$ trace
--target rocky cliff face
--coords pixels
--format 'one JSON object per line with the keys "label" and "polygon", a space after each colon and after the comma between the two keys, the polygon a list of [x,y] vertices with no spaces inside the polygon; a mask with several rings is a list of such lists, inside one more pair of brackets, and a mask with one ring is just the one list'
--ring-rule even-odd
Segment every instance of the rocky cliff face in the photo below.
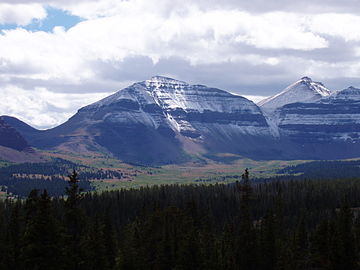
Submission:
{"label": "rocky cliff face", "polygon": [[360,141],[360,89],[351,87],[342,91],[334,92],[331,96],[325,97],[315,102],[309,103],[295,103],[286,105],[278,110],[279,116],[279,129],[282,136],[288,136],[301,143],[304,142],[356,142]]}

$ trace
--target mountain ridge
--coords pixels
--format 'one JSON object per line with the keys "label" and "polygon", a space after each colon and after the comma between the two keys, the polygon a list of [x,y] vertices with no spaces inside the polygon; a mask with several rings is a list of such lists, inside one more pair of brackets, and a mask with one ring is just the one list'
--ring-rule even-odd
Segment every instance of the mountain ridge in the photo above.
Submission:
{"label": "mountain ridge", "polygon": [[[356,99],[360,97],[358,89],[350,87],[341,91],[330,91],[322,83],[314,82],[309,77],[304,77],[289,86],[273,97],[272,101],[281,107],[272,107],[270,111],[265,109],[267,103],[263,103],[260,107],[250,100],[223,90],[202,85],[191,85],[185,82],[161,76],[155,76],[150,79],[135,83],[103,99],[82,108],[66,122],[59,126],[48,130],[40,131],[20,123],[13,119],[8,119],[33,146],[42,149],[57,149],[84,152],[106,152],[125,162],[145,164],[167,164],[184,162],[197,155],[223,153],[230,153],[254,159],[324,159],[327,155],[331,158],[355,157],[358,144],[360,115],[354,113],[351,117],[345,110],[359,111],[360,107]],[[302,93],[305,91],[310,92],[306,97],[296,94],[284,99],[284,93]],[[335,130],[343,127],[347,121],[349,125],[343,131],[347,133],[345,137]],[[341,113],[335,114],[332,108],[338,109],[347,104],[346,109]],[[321,119],[325,106],[328,114],[328,122]],[[337,125],[330,123],[335,118]],[[315,121],[317,125],[312,125],[311,121]],[[354,139],[349,141],[346,136]]]}

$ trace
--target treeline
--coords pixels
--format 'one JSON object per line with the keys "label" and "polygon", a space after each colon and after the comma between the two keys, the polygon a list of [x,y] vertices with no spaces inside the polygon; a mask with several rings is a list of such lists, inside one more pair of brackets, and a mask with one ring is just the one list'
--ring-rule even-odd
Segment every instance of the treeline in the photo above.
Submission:
{"label": "treeline", "polygon": [[64,195],[67,184],[63,176],[67,176],[73,169],[81,173],[81,180],[80,185],[83,190],[88,191],[94,190],[93,189],[90,184],[89,180],[98,179],[96,180],[107,179],[122,179],[124,176],[123,172],[110,170],[96,169],[74,163],[73,162],[58,158],[55,158],[50,161],[38,163],[23,163],[0,167],[0,186],[9,193],[22,197],[26,197],[32,189],[37,189],[41,190],[46,189],[50,196],[59,196]]}
{"label": "treeline", "polygon": [[80,193],[77,173],[71,175],[66,192],[68,198],[51,198],[46,191],[32,191],[26,200],[8,200],[0,203],[0,269],[98,269],[187,269],[271,269],[358,269],[360,261],[360,208],[360,184],[358,180],[306,181],[293,181],[251,184],[246,173],[241,181],[228,185],[177,185],[146,187],[136,189],[97,193]]}
{"label": "treeline", "polygon": [[[36,189],[42,190],[46,189],[50,197],[57,196],[61,196],[65,194],[64,192],[69,182],[61,177],[55,176],[50,176],[46,178],[43,176],[35,178],[31,177],[21,177],[21,178],[10,175],[5,176],[1,176],[0,181],[1,191],[4,191],[17,197],[24,198],[29,194],[31,190]],[[85,180],[79,181],[79,186],[86,191],[90,191],[94,190],[89,181]]]}
{"label": "treeline", "polygon": [[294,174],[292,175],[301,174],[293,177],[293,179],[329,179],[357,178],[360,174],[360,160],[355,160],[351,161],[318,161],[308,162],[292,166],[286,167],[276,172],[279,174]]}

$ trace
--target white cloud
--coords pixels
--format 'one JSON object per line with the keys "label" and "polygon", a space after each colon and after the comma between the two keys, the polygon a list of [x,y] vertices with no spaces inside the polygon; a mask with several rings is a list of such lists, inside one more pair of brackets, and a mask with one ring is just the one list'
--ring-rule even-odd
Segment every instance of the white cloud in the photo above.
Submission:
{"label": "white cloud", "polygon": [[266,49],[280,49],[309,50],[327,47],[327,43],[325,39],[307,31],[303,26],[303,17],[281,13],[260,15],[253,15],[238,11],[214,11],[204,12],[194,7],[187,10],[175,12],[169,17],[164,17],[160,14],[146,12],[128,13],[126,8],[122,13],[109,17],[95,19],[82,22],[67,31],[56,27],[52,33],[38,32],[30,32],[23,29],[7,30],[0,37],[0,59],[5,63],[10,63],[14,65],[30,65],[34,72],[32,75],[26,74],[27,78],[48,80],[60,78],[77,84],[94,76],[94,71],[87,66],[88,61],[120,61],[129,56],[149,56],[156,62],[161,58],[174,57],[181,57],[194,64],[201,63],[215,63],[227,61],[236,61],[241,57],[241,62],[251,58],[251,64],[266,63],[273,66],[277,62],[274,57],[264,59],[237,52],[239,47],[250,45],[255,48]]}
{"label": "white cloud", "polygon": [[46,10],[42,5],[38,4],[12,4],[0,3],[0,24],[9,24],[26,25],[30,23],[35,19],[40,20],[46,18],[47,14]]}
{"label": "white cloud", "polygon": [[360,16],[356,15],[348,14],[343,14],[330,13],[326,14],[319,14],[313,17],[309,21],[309,29],[316,33],[339,37],[347,41],[360,41],[360,31],[359,33],[360,25]]}
{"label": "white cloud", "polygon": [[55,126],[60,124],[73,115],[76,111],[80,107],[96,101],[108,95],[109,93],[74,94],[66,94],[54,93],[42,88],[38,88],[34,90],[26,90],[12,86],[7,86],[2,88],[1,93],[2,97],[0,100],[0,115],[10,115],[18,118],[39,128],[46,128]]}
{"label": "white cloud", "polygon": [[[159,69],[162,74],[172,74],[179,79],[189,78],[195,83],[195,79],[203,78],[214,86],[245,93],[238,86],[259,86],[267,84],[270,89],[274,83],[289,83],[307,74],[317,79],[334,77],[343,78],[360,76],[356,47],[360,37],[357,30],[360,26],[360,16],[348,14],[322,13],[308,15],[300,12],[259,8],[267,12],[251,12],[235,1],[226,1],[232,8],[223,8],[213,1],[168,0],[135,0],[123,1],[103,0],[99,1],[39,0],[31,4],[0,4],[0,21],[13,22],[23,26],[35,19],[43,19],[46,15],[45,5],[61,8],[72,14],[86,19],[66,31],[60,27],[54,28],[52,32],[31,32],[20,28],[0,32],[0,92],[6,101],[0,101],[1,109],[0,114],[6,113],[16,115],[38,126],[52,126],[63,121],[81,106],[95,99],[99,95],[90,93],[111,91],[138,78],[145,79]],[[336,53],[344,48],[336,47],[330,38],[336,38],[348,45],[348,57],[335,61],[327,60],[327,55]],[[274,93],[249,92],[250,98],[256,100],[256,95],[266,95]],[[20,105],[11,105],[11,100]],[[275,88],[271,91],[277,91],[283,88]],[[255,0],[266,5],[265,1]],[[13,0],[20,3],[25,0]],[[24,96],[23,102],[18,96]]]}

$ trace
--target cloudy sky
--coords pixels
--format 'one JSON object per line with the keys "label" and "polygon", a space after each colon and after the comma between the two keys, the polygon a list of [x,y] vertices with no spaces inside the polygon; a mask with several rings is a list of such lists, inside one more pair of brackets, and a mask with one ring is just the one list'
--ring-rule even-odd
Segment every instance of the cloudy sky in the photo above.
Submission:
{"label": "cloudy sky", "polygon": [[93,102],[137,81],[142,81],[155,75],[164,75],[192,83],[212,86],[250,97],[254,100],[277,93],[291,83],[304,76],[309,76],[317,81],[322,81],[329,89],[338,90],[352,85],[360,88],[360,4],[358,0],[312,0],[308,1],[286,0],[221,0],[76,0],[0,0],[0,114],[14,115],[38,128],[48,128],[62,123],[82,106]]}

